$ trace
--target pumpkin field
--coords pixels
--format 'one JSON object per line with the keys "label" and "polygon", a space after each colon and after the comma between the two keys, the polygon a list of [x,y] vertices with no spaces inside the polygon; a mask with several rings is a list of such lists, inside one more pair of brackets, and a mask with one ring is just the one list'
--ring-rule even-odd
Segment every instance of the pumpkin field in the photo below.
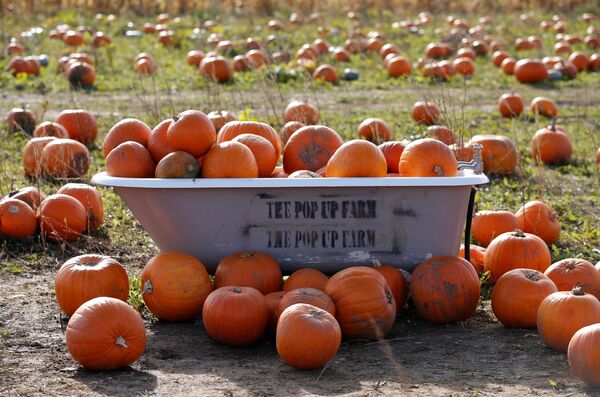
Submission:
{"label": "pumpkin field", "polygon": [[458,2],[397,0],[323,1],[0,1],[0,396],[485,396],[600,395],[600,3],[579,0]]}

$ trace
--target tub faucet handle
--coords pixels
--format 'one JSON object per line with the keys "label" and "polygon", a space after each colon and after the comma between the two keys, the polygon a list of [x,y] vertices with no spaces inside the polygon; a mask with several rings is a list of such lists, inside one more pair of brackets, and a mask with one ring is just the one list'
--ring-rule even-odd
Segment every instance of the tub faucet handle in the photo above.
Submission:
{"label": "tub faucet handle", "polygon": [[473,148],[473,157],[471,161],[467,162],[458,162],[458,169],[460,170],[471,169],[475,174],[479,174],[483,173],[483,161],[481,152],[483,147],[483,145],[475,143],[470,146]]}

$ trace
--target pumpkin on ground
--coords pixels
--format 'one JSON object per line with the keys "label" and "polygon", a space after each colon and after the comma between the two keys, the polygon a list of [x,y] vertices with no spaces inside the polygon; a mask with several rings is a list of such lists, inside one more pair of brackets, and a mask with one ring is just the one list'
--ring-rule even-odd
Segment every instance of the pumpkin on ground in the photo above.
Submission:
{"label": "pumpkin on ground", "polygon": [[579,286],[570,291],[561,291],[550,294],[542,301],[538,309],[537,316],[537,327],[540,337],[545,344],[556,350],[566,352],[570,341],[574,334],[580,329],[591,324],[600,323],[600,301],[594,296],[590,294],[586,294]]}
{"label": "pumpkin on ground", "polygon": [[326,173],[327,177],[384,177],[387,173],[387,163],[383,154],[379,148],[374,144],[368,141],[362,140],[351,140],[340,146],[329,160],[326,167]]}
{"label": "pumpkin on ground", "polygon": [[85,144],[95,141],[98,133],[98,128],[96,118],[89,112],[82,109],[65,109],[56,118],[55,122],[63,126],[67,130],[69,137]]}
{"label": "pumpkin on ground", "polygon": [[430,125],[434,124],[437,122],[440,115],[440,111],[437,105],[431,102],[423,101],[417,101],[413,106],[411,112],[413,120],[419,123]]}
{"label": "pumpkin on ground", "polygon": [[512,269],[523,268],[536,270],[543,272],[550,266],[551,262],[550,252],[547,246],[542,239],[533,234],[525,233],[520,230],[516,230],[513,232],[504,233],[494,239],[487,248],[484,260],[484,270],[490,272],[490,279],[495,282],[505,273]]}
{"label": "pumpkin on ground", "polygon": [[519,224],[519,228],[525,232],[535,234],[548,244],[552,244],[557,241],[560,235],[561,228],[556,213],[546,204],[540,201],[529,201],[515,213]]}
{"label": "pumpkin on ground", "polygon": [[429,138],[422,138],[414,141],[406,145],[400,157],[398,169],[400,175],[410,177],[432,177],[455,176],[458,172],[458,164],[456,158],[450,148],[445,144],[437,140]]}
{"label": "pumpkin on ground", "polygon": [[7,124],[9,132],[22,132],[27,135],[30,135],[34,132],[36,123],[35,118],[30,110],[25,109],[21,108],[14,108],[9,111],[7,118]]}
{"label": "pumpkin on ground", "polygon": [[141,282],[142,296],[147,307],[159,319],[170,321],[184,321],[192,319],[201,313],[203,305],[212,288],[209,276],[202,262],[194,257],[183,253],[173,252],[164,252],[152,258],[143,269],[141,276]]}
{"label": "pumpkin on ground", "polygon": [[539,130],[533,135],[531,142],[531,153],[532,157],[537,163],[550,164],[556,164],[567,163],[570,161],[572,154],[572,146],[570,138],[562,128],[553,125]]}
{"label": "pumpkin on ground", "polygon": [[600,299],[600,272],[595,268],[593,264],[588,261],[581,259],[569,258],[557,262],[553,264],[543,273],[550,278],[555,284],[559,291],[569,291],[576,287],[581,287],[585,292],[593,295]]}
{"label": "pumpkin on ground", "polygon": [[47,196],[46,194],[36,187],[32,186],[28,186],[23,188],[22,188],[17,191],[9,193],[8,197],[11,198],[20,200],[26,203],[35,211],[38,209],[41,203]]}
{"label": "pumpkin on ground", "polygon": [[248,346],[258,341],[265,332],[269,319],[269,311],[263,294],[253,287],[226,286],[216,289],[207,297],[202,310],[202,320],[208,334],[214,341],[233,346]]}
{"label": "pumpkin on ground", "polygon": [[374,269],[363,266],[356,266],[342,270],[331,277],[328,282],[325,291],[335,303],[336,309],[336,316],[344,337],[350,339],[382,339],[394,326],[396,314],[396,304],[392,293],[384,277]]}
{"label": "pumpkin on ground", "polygon": [[129,280],[125,270],[115,259],[101,255],[82,255],[70,259],[61,266],[55,278],[55,293],[57,302],[62,310],[67,316],[71,316],[82,304],[96,297],[112,297],[126,302],[129,295]]}
{"label": "pumpkin on ground", "polygon": [[548,77],[548,71],[545,65],[541,61],[534,59],[526,58],[528,59],[522,59],[516,62],[513,73],[519,82],[528,84],[532,84],[546,80]]}
{"label": "pumpkin on ground", "polygon": [[334,357],[341,343],[341,329],[335,318],[326,311],[308,304],[298,303],[287,308],[281,315],[277,324],[276,339],[277,352],[285,363],[293,367],[301,369],[310,369],[322,367]]}
{"label": "pumpkin on ground", "polygon": [[430,137],[438,140],[448,145],[451,145],[455,143],[455,139],[454,134],[452,130],[445,126],[439,125],[432,125],[427,128],[427,132]]}
{"label": "pumpkin on ground", "polygon": [[532,100],[531,105],[531,112],[535,115],[541,115],[549,118],[553,118],[557,116],[558,112],[558,108],[556,103],[552,99],[545,97],[537,97]]}
{"label": "pumpkin on ground", "polygon": [[86,211],[83,205],[76,199],[70,196],[63,194],[55,194],[45,199],[41,204],[39,208],[39,216],[40,228],[43,234],[48,238],[57,241],[71,241],[80,237],[86,229],[87,221]]}
{"label": "pumpkin on ground", "polygon": [[[484,274],[484,263],[486,248],[481,247],[470,243],[470,262],[475,269],[478,275]],[[465,259],[465,248],[464,244],[461,244],[458,256]]]}
{"label": "pumpkin on ground", "polygon": [[32,208],[25,202],[15,198],[7,198],[0,200],[0,233],[13,238],[24,238],[32,236],[36,232],[38,227],[36,214]]}
{"label": "pumpkin on ground", "polygon": [[498,106],[501,116],[507,118],[519,116],[523,112],[525,104],[524,100],[519,94],[515,93],[508,93],[504,94],[500,97]]}
{"label": "pumpkin on ground", "polygon": [[90,164],[90,154],[87,148],[81,143],[72,139],[55,139],[45,143],[39,162],[43,174],[56,178],[80,178],[86,175]]}
{"label": "pumpkin on ground", "polygon": [[396,304],[397,312],[403,309],[408,298],[408,285],[402,271],[393,266],[383,266],[379,263],[374,266],[374,269],[382,275],[385,279],[394,297]]}
{"label": "pumpkin on ground", "polygon": [[516,169],[518,158],[518,153],[517,146],[513,140],[507,137],[496,135],[474,135],[469,142],[470,145],[477,143],[483,145],[482,154],[485,172],[501,174],[501,175],[512,174]]}
{"label": "pumpkin on ground", "polygon": [[580,329],[574,334],[569,343],[567,351],[568,360],[570,368],[577,378],[591,386],[600,386],[600,369],[598,365],[600,361],[600,324],[591,324]]}
{"label": "pumpkin on ground", "polygon": [[58,138],[69,138],[69,134],[65,128],[61,125],[55,122],[46,121],[39,124],[36,128],[33,133],[33,137],[45,137],[50,136]]}
{"label": "pumpkin on ground", "polygon": [[502,275],[495,284],[492,296],[492,309],[495,315],[501,323],[508,327],[527,328],[536,328],[537,312],[540,304],[550,294],[558,291],[556,286],[551,279],[542,273],[536,270],[518,268],[511,270]]}
{"label": "pumpkin on ground", "polygon": [[272,292],[281,290],[282,276],[280,267],[276,260],[269,254],[255,251],[240,251],[225,257],[221,260],[216,268],[214,282],[216,288],[227,286],[239,286],[255,288],[265,295]]}
{"label": "pumpkin on ground", "polygon": [[284,111],[284,120],[286,123],[291,121],[295,121],[300,122],[306,125],[313,125],[318,123],[320,116],[318,109],[313,105],[307,102],[303,101],[294,100],[289,103],[286,107]]}
{"label": "pumpkin on ground", "polygon": [[25,172],[28,176],[35,177],[41,176],[43,172],[40,160],[45,146],[56,139],[55,137],[42,137],[38,138],[33,138],[28,141],[23,150],[23,165]]}
{"label": "pumpkin on ground", "polygon": [[358,128],[358,136],[372,142],[379,143],[379,142],[388,141],[391,137],[392,133],[388,125],[384,120],[377,118],[368,118],[361,122]]}
{"label": "pumpkin on ground", "polygon": [[503,233],[513,231],[519,227],[518,221],[515,215],[508,211],[487,211],[486,210],[477,212],[473,217],[471,230],[474,238],[479,244],[486,246],[496,237]]}
{"label": "pumpkin on ground", "polygon": [[278,313],[281,314],[287,308],[294,304],[300,303],[309,304],[319,308],[325,310],[333,316],[335,316],[336,311],[334,302],[332,300],[325,292],[314,288],[297,288],[286,293],[280,301],[278,308]]}
{"label": "pumpkin on ground", "polygon": [[317,269],[309,268],[303,268],[294,272],[288,277],[283,286],[283,291],[290,291],[297,288],[315,288],[324,291],[326,287],[329,277]]}
{"label": "pumpkin on ground", "polygon": [[463,258],[451,256],[433,257],[417,266],[411,275],[410,289],[413,301],[418,311],[427,321],[435,323],[451,323],[465,320],[474,314],[479,301],[480,289],[479,277],[472,265]]}
{"label": "pumpkin on ground", "polygon": [[81,183],[68,183],[59,189],[57,193],[61,194],[65,194],[78,200],[82,204],[86,211],[87,219],[87,228],[90,230],[97,230],[104,222],[104,212],[102,200],[99,192],[95,187]]}
{"label": "pumpkin on ground", "polygon": [[269,314],[269,319],[267,329],[270,331],[275,332],[276,330],[278,319],[280,314],[278,309],[280,301],[287,292],[285,291],[276,291],[265,295],[265,302],[266,302]]}
{"label": "pumpkin on ground", "polygon": [[130,365],[134,362],[143,354],[146,343],[146,332],[143,320],[137,311],[121,300],[109,297],[97,297],[82,304],[73,315],[68,322],[65,334],[67,348],[72,357],[85,368],[96,370],[108,370]]}

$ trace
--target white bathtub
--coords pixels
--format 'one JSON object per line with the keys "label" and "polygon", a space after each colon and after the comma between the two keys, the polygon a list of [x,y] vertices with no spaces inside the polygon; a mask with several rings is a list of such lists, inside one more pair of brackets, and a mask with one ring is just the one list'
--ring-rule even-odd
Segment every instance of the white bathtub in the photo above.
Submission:
{"label": "white bathtub", "polygon": [[222,257],[239,250],[254,250],[268,252],[278,260],[285,274],[303,267],[313,267],[330,274],[351,265],[370,265],[375,260],[410,271],[423,260],[433,256],[457,255],[466,218],[471,187],[489,182],[487,176],[463,169],[457,177],[423,178],[335,178],[311,179],[158,179],[118,178],[101,173],[94,176],[91,183],[114,188],[162,251],[182,251],[198,257],[212,273]]}

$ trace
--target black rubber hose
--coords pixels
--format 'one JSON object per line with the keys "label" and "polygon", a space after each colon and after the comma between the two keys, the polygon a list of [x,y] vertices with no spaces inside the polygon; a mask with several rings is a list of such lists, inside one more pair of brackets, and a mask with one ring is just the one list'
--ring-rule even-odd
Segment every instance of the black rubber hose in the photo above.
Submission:
{"label": "black rubber hose", "polygon": [[466,221],[464,241],[464,258],[470,262],[470,247],[471,229],[473,213],[476,191],[476,190],[473,186],[471,189],[468,206]]}

